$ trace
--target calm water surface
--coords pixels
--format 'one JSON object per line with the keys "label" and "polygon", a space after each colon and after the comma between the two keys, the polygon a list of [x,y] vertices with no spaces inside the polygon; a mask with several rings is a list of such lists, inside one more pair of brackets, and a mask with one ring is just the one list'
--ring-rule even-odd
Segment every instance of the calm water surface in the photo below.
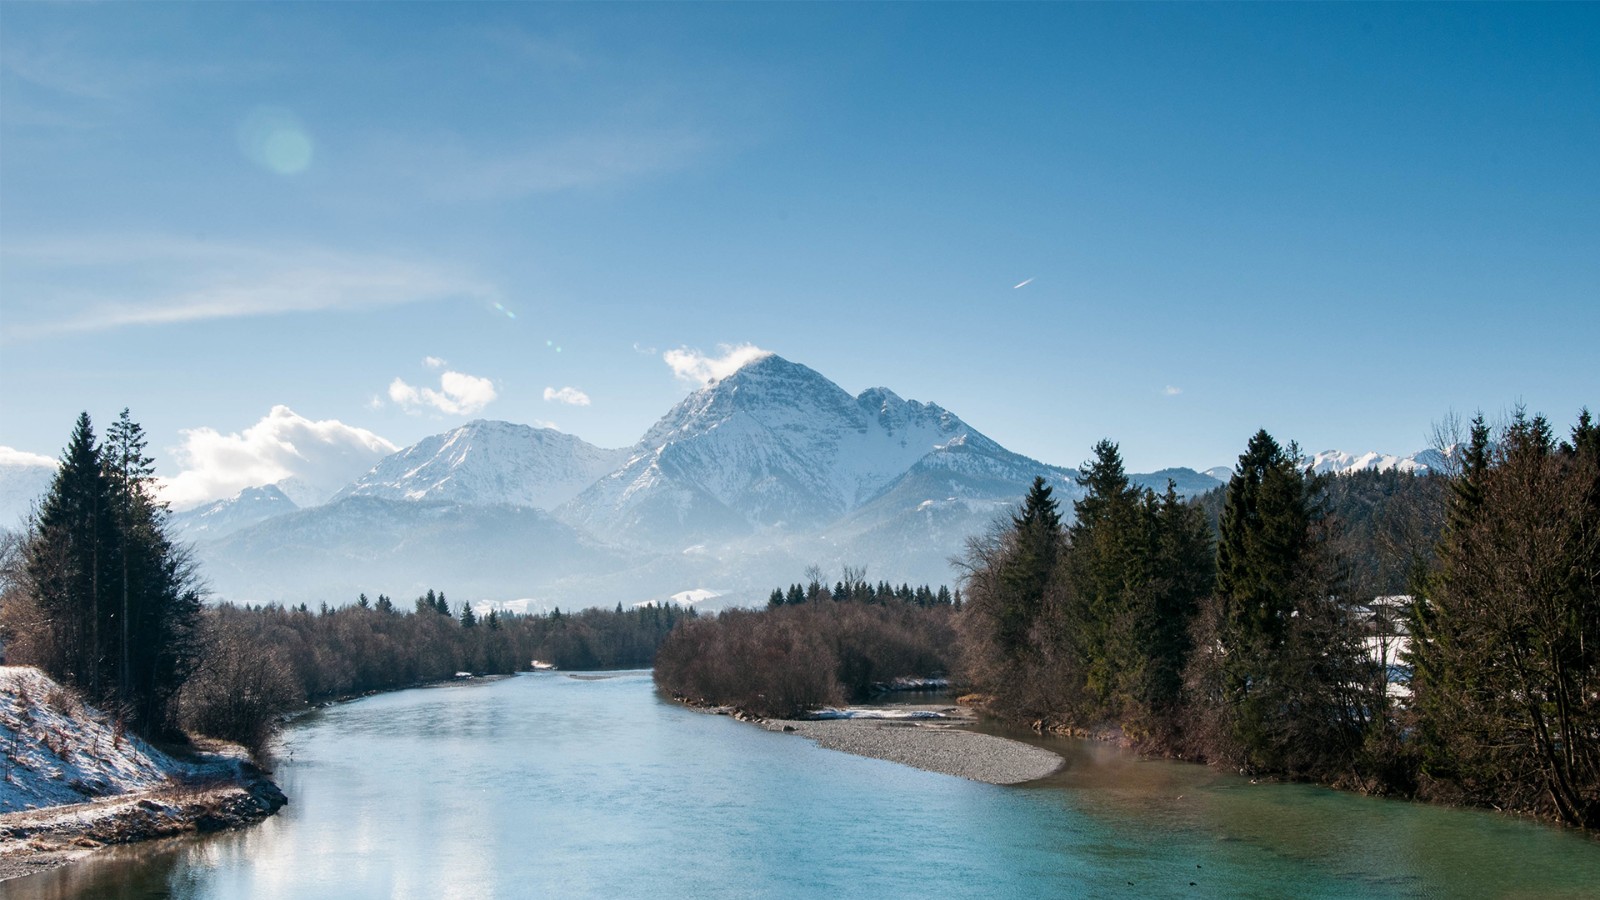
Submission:
{"label": "calm water surface", "polygon": [[686,710],[657,699],[646,672],[599,678],[547,673],[384,695],[323,710],[286,733],[278,776],[292,803],[273,819],[243,832],[108,851],[61,870],[0,885],[5,898],[180,898],[799,897],[1600,897],[1600,846],[1583,836],[1488,814],[1370,799],[1305,786],[1259,785],[1190,765],[1138,759],[1095,744],[1044,741],[1069,758],[1067,768],[1051,779],[1021,788],[994,787],[818,749],[805,740]]}

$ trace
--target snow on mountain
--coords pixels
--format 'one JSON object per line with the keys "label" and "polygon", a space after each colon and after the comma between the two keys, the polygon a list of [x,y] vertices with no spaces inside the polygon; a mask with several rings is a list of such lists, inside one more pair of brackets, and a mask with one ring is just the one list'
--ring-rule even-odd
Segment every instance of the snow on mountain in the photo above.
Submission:
{"label": "snow on mountain", "polygon": [[649,544],[686,544],[703,537],[731,537],[763,529],[802,530],[828,523],[871,499],[922,457],[942,446],[961,444],[999,454],[1008,452],[939,406],[904,400],[886,388],[874,388],[854,397],[814,370],[770,354],[697,391],[669,411],[637,444],[628,463],[582,493],[561,511],[564,518],[598,534],[622,536]]}
{"label": "snow on mountain", "polygon": [[367,474],[339,492],[335,499],[358,496],[417,501],[448,501],[472,505],[508,504],[552,510],[628,460],[629,451],[602,449],[573,436],[555,430],[499,421],[477,420],[445,433],[433,436],[383,459]]}
{"label": "snow on mountain", "polygon": [[[832,576],[848,564],[895,583],[949,583],[968,541],[1014,513],[1035,476],[1050,482],[1066,519],[1082,492],[1074,471],[1013,453],[935,404],[909,401],[880,386],[853,396],[813,369],[767,354],[711,382],[679,402],[630,449],[605,450],[554,430],[479,420],[417,443],[384,459],[325,506],[296,510],[287,492],[260,489],[175,519],[192,536],[219,598],[254,601],[347,603],[361,592],[407,598],[432,587],[475,603],[520,604],[530,609],[660,601],[675,596],[707,608],[762,602],[773,586],[790,583],[813,564]],[[1202,473],[1182,467],[1128,476],[1134,484],[1161,492],[1171,479],[1182,496],[1194,496],[1227,482],[1233,471],[1220,466]],[[1433,458],[1329,453],[1306,460],[1323,472],[1369,468],[1426,471]]]}
{"label": "snow on mountain", "polygon": [[170,533],[178,539],[192,541],[215,540],[279,515],[295,511],[299,507],[277,484],[245,488],[231,499],[217,501],[188,510],[172,514],[168,520]]}
{"label": "snow on mountain", "polygon": [[49,491],[56,472],[57,462],[48,457],[0,446],[0,529],[20,529],[31,509]]}
{"label": "snow on mountain", "polygon": [[1426,454],[1433,454],[1427,458],[1437,461],[1443,457],[1435,451],[1425,451],[1405,457],[1401,457],[1373,452],[1354,454],[1332,450],[1328,450],[1301,458],[1302,464],[1318,474],[1349,474],[1354,472],[1371,470],[1382,472],[1393,470],[1422,474],[1430,471],[1430,466],[1420,459]]}

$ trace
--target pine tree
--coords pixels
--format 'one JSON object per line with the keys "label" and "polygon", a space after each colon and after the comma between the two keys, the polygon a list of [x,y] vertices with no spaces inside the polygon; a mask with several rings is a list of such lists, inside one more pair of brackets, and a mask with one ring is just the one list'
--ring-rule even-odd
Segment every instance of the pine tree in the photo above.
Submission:
{"label": "pine tree", "polygon": [[1063,540],[1060,514],[1050,488],[1042,477],[1036,477],[1025,499],[1020,513],[1013,516],[1009,552],[1000,572],[1001,595],[998,620],[997,639],[1002,653],[1013,658],[1026,652],[1032,627],[1043,611],[1047,589],[1054,575]]}
{"label": "pine tree", "polygon": [[32,603],[43,614],[38,634],[23,643],[34,647],[33,659],[58,679],[83,689],[92,702],[120,711],[148,734],[167,728],[170,701],[192,669],[197,651],[194,631],[201,603],[188,556],[170,542],[164,531],[165,506],[155,500],[153,469],[142,430],[124,410],[102,446],[96,446],[90,417],[80,415],[54,482],[29,533],[23,566]]}
{"label": "pine tree", "polygon": [[477,624],[477,619],[469,602],[464,602],[459,618],[460,625],[465,628],[475,627]]}
{"label": "pine tree", "polygon": [[1073,589],[1067,632],[1062,638],[1083,662],[1083,687],[1099,715],[1125,720],[1133,711],[1133,685],[1143,673],[1143,633],[1153,626],[1145,582],[1151,530],[1141,492],[1128,480],[1117,444],[1103,439],[1094,446],[1095,458],[1082,466],[1078,482],[1086,492],[1074,505],[1075,521],[1068,531],[1068,570]]}
{"label": "pine tree", "polygon": [[1203,640],[1207,652],[1199,658],[1200,722],[1207,733],[1208,752],[1247,768],[1303,775],[1325,774],[1347,764],[1363,739],[1364,717],[1380,699],[1364,695],[1372,683],[1360,641],[1360,625],[1343,593],[1339,570],[1319,535],[1318,483],[1297,468],[1297,449],[1280,447],[1263,429],[1251,439],[1228,486],[1219,532],[1215,602]]}
{"label": "pine tree", "polygon": [[55,678],[83,689],[96,703],[106,699],[105,686],[116,684],[116,667],[106,670],[111,657],[105,644],[115,625],[114,611],[120,606],[121,543],[114,515],[111,491],[89,416],[83,412],[77,420],[50,491],[42,503],[25,554],[25,569],[35,603],[44,619],[45,639],[41,639],[37,662]]}

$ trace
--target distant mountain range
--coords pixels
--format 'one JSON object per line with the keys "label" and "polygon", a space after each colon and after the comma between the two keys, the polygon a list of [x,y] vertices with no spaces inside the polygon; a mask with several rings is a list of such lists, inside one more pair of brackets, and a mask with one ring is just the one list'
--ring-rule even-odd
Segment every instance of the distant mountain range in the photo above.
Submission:
{"label": "distant mountain range", "polygon": [[[174,534],[192,543],[216,597],[243,602],[343,603],[382,592],[404,601],[432,586],[461,599],[532,609],[645,602],[685,594],[713,607],[762,601],[772,586],[798,580],[809,565],[837,580],[844,565],[865,566],[872,581],[950,583],[966,541],[1014,508],[1035,476],[1044,476],[1065,503],[1082,495],[1073,471],[1015,454],[936,404],[905,400],[881,386],[853,396],[805,365],[769,354],[687,396],[628,449],[604,449],[551,429],[479,419],[390,455],[323,505],[301,507],[277,486],[267,485],[170,517]],[[47,488],[51,469],[0,462],[0,513],[9,521],[26,513],[26,502]],[[1306,459],[1318,472],[1391,468],[1423,472],[1443,460],[1431,451],[1407,457],[1327,452]],[[1223,484],[1232,470],[1220,467],[1202,472],[1181,468],[1131,476],[1137,484],[1193,496]]]}

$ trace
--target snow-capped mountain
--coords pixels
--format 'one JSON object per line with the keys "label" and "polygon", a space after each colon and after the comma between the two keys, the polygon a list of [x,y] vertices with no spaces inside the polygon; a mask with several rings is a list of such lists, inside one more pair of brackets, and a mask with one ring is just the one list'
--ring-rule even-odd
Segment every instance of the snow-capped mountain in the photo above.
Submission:
{"label": "snow-capped mountain", "polygon": [[339,492],[335,499],[356,496],[415,501],[447,501],[471,505],[510,504],[552,510],[628,460],[628,450],[606,450],[556,430],[498,421],[476,420],[446,433],[433,436],[383,459],[368,473]]}
{"label": "snow-capped mountain", "polygon": [[34,504],[48,492],[54,479],[57,463],[49,458],[0,446],[0,529],[20,529]]}
{"label": "snow-capped mountain", "polygon": [[[883,387],[852,395],[809,367],[768,354],[691,394],[667,413],[631,449],[607,451],[560,432],[503,422],[475,421],[392,454],[326,504],[300,509],[277,488],[252,489],[229,501],[173,517],[196,546],[219,597],[253,601],[348,603],[359,592],[407,597],[433,586],[474,601],[526,604],[530,608],[657,601],[690,590],[720,606],[761,602],[773,585],[790,583],[812,564],[832,575],[845,565],[869,567],[872,578],[899,583],[949,583],[968,540],[1011,514],[1037,475],[1050,482],[1066,517],[1082,492],[1074,471],[1013,453],[936,404],[906,400]],[[1192,496],[1224,484],[1233,471],[1219,467],[1203,472],[1181,468],[1128,476],[1135,485]],[[1423,472],[1435,462],[1426,453],[1404,458],[1329,452],[1306,460],[1326,472],[1380,467]]]}
{"label": "snow-capped mountain", "polygon": [[1418,474],[1424,474],[1440,465],[1444,458],[1437,450],[1429,450],[1403,457],[1373,452],[1354,454],[1333,450],[1329,450],[1302,457],[1302,464],[1318,474],[1349,474],[1354,472],[1370,470],[1381,472],[1396,470]]}
{"label": "snow-capped mountain", "polygon": [[563,519],[597,533],[655,546],[678,546],[772,529],[791,533],[820,527],[865,504],[927,455],[952,446],[991,457],[1016,457],[937,405],[904,400],[886,388],[872,388],[854,397],[814,370],[770,354],[693,393],[667,413],[636,445],[627,464],[596,482],[560,511]]}
{"label": "snow-capped mountain", "polygon": [[168,521],[171,534],[178,539],[190,541],[214,540],[280,515],[295,511],[299,507],[277,484],[244,489],[232,498],[213,502],[199,507],[172,514]]}

